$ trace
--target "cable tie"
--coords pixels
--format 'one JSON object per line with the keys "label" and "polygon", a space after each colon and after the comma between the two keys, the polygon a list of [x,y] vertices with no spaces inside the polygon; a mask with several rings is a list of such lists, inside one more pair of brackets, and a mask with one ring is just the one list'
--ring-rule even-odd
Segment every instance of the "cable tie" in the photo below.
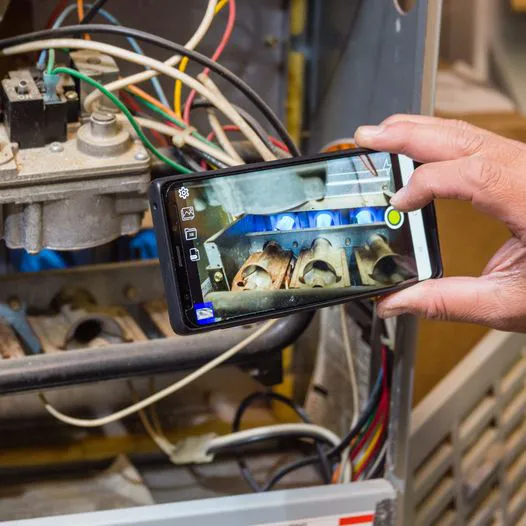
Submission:
{"label": "cable tie", "polygon": [[179,148],[181,148],[186,144],[187,140],[187,138],[197,131],[197,129],[191,126],[188,126],[188,127],[180,131],[180,132],[173,136],[172,141],[175,146]]}

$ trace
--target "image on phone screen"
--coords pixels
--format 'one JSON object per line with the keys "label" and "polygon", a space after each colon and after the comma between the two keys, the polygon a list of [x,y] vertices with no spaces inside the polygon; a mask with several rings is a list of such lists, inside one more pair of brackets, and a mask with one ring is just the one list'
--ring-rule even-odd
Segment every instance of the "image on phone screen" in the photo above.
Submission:
{"label": "image on phone screen", "polygon": [[312,305],[392,288],[402,284],[430,278],[433,274],[422,212],[403,213],[390,206],[390,199],[409,179],[415,168],[414,162],[406,157],[384,153],[350,153],[273,168],[263,168],[246,172],[190,179],[171,184],[166,196],[169,227],[186,271],[179,283],[188,298],[184,314],[189,324],[195,326],[215,324],[253,315]]}

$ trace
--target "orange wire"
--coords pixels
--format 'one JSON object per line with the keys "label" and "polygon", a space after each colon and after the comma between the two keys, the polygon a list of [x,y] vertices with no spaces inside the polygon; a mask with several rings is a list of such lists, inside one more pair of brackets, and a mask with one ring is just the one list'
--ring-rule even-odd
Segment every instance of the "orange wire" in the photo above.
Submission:
{"label": "orange wire", "polygon": [[132,85],[127,86],[127,90],[137,95],[147,101],[172,117],[177,118],[176,113],[170,108],[164,105],[157,99],[153,97],[149,94],[136,86]]}
{"label": "orange wire", "polygon": [[[82,0],[77,0],[77,10],[79,22],[81,22],[84,18],[85,14],[84,7],[84,1]],[[89,35],[85,34],[86,35],[83,35],[85,40],[91,40],[91,38]]]}

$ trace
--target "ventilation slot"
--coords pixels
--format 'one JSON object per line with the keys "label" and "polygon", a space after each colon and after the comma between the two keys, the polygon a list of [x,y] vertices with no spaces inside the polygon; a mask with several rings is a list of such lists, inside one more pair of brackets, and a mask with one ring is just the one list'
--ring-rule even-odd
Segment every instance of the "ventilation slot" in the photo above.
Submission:
{"label": "ventilation slot", "polygon": [[525,523],[521,520],[521,516],[523,520],[526,513],[526,482],[523,483],[510,499],[508,508],[509,520],[509,524],[515,524],[519,525]]}
{"label": "ventilation slot", "polygon": [[507,405],[503,412],[502,419],[502,424],[506,434],[510,429],[515,427],[522,419],[523,421],[526,411],[526,388],[520,391]]}
{"label": "ventilation slot", "polygon": [[508,436],[505,442],[505,451],[504,464],[507,466],[511,464],[516,459],[520,452],[526,449],[525,439],[526,437],[526,427],[522,424],[516,427]]}
{"label": "ventilation slot", "polygon": [[483,430],[494,416],[496,405],[496,399],[492,390],[490,390],[480,402],[473,407],[469,414],[462,422],[459,430],[460,440],[464,447],[468,447]]}
{"label": "ventilation slot", "polygon": [[416,526],[427,526],[442,518],[445,509],[453,505],[452,500],[453,496],[454,482],[452,471],[450,469],[445,477],[437,484],[416,509]]}
{"label": "ventilation slot", "polygon": [[524,452],[519,458],[512,462],[510,466],[506,471],[506,483],[508,487],[508,491],[512,494],[519,485],[520,487],[520,483],[526,480],[526,452]]}
{"label": "ventilation slot", "polygon": [[493,524],[497,519],[499,502],[500,498],[500,493],[498,489],[494,488],[490,492],[479,505],[470,517],[467,523],[467,526],[479,526],[483,524]]}
{"label": "ventilation slot", "polygon": [[453,447],[449,439],[440,444],[422,463],[418,468],[415,474],[414,483],[414,498],[417,503],[421,502],[425,497],[438,482],[441,477],[451,468],[452,461]]}
{"label": "ventilation slot", "polygon": [[510,397],[514,395],[519,389],[524,388],[526,373],[526,359],[522,357],[515,362],[515,363],[512,367],[508,369],[501,383],[501,392],[504,400],[508,401]]}

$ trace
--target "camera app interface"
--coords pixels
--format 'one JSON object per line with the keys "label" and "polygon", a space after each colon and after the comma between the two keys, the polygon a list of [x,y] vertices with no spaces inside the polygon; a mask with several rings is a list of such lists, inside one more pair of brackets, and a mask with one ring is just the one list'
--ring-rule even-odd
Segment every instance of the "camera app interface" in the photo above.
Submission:
{"label": "camera app interface", "polygon": [[172,230],[188,273],[187,316],[193,325],[207,325],[257,313],[288,309],[383,289],[418,278],[409,219],[390,205],[390,199],[402,184],[398,157],[386,153],[350,154],[345,156],[291,166],[218,177],[203,178],[172,185],[168,194],[168,212]]}

